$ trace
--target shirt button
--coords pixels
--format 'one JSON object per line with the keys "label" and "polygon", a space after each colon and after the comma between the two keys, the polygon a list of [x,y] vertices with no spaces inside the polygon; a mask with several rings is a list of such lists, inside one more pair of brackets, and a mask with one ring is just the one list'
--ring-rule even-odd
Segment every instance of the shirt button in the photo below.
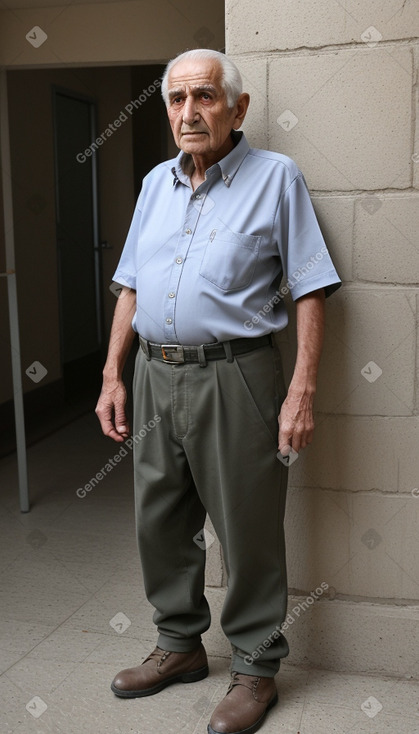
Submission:
{"label": "shirt button", "polygon": [[169,298],[173,298],[175,297],[175,293],[173,292],[171,292],[168,294]]}
{"label": "shirt button", "polygon": [[177,258],[176,259],[176,264],[181,264],[183,261],[184,260],[180,257],[179,257]]}
{"label": "shirt button", "polygon": [[189,235],[192,234],[192,230],[189,228],[185,230],[185,233]]}
{"label": "shirt button", "polygon": [[166,322],[167,324],[171,324],[172,323],[172,319],[170,318],[166,318]]}

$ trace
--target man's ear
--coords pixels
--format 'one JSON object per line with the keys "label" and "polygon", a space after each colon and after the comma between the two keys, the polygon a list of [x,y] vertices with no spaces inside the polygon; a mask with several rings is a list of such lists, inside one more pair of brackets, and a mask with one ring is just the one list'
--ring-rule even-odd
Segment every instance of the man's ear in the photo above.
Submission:
{"label": "man's ear", "polygon": [[236,116],[233,123],[233,129],[239,129],[241,126],[246,115],[249,105],[250,101],[250,97],[248,93],[242,93],[238,98],[235,106],[236,112]]}

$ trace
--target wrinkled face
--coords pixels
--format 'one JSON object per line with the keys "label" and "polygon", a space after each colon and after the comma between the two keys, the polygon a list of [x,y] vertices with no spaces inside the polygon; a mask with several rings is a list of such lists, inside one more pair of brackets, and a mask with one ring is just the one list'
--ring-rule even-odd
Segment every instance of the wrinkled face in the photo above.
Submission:
{"label": "wrinkled face", "polygon": [[222,68],[216,59],[198,59],[192,60],[184,59],[176,64],[169,73],[168,84],[169,101],[167,110],[170,123],[176,144],[181,150],[194,156],[201,156],[205,158],[220,159],[225,155],[225,149],[231,145],[230,132],[234,126],[240,127],[240,123],[237,119],[237,105],[229,110],[225,93],[221,83],[222,77]]}

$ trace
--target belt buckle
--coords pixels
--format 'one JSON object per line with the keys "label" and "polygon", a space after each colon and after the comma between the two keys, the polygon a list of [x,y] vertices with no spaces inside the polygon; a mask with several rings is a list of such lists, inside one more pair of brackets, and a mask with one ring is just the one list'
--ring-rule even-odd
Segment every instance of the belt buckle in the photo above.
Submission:
{"label": "belt buckle", "polygon": [[184,352],[184,348],[180,345],[175,345],[165,344],[161,346],[161,351],[163,359],[166,363],[175,364],[185,363]]}

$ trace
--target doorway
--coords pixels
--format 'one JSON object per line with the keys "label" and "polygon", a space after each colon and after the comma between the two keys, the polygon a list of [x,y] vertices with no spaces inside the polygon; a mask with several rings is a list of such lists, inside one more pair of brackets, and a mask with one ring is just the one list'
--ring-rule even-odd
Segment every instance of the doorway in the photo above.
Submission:
{"label": "doorway", "polygon": [[60,330],[60,349],[64,391],[67,399],[83,391],[89,391],[100,375],[101,349],[103,341],[101,285],[101,252],[99,240],[98,194],[96,162],[96,152],[91,146],[96,137],[96,104],[94,100],[64,89],[53,87],[53,118],[55,165],[55,191]]}
{"label": "doorway", "polygon": [[[158,89],[140,105],[131,104],[161,76],[164,66],[158,65],[16,70],[7,72],[9,100],[10,137],[15,231],[15,241],[25,416],[27,443],[31,444],[86,412],[93,413],[101,385],[102,371],[115,304],[115,294],[109,287],[118,262],[131,220],[142,177],[152,166],[169,157],[170,134],[165,108]],[[9,366],[5,359],[0,365],[0,455],[13,452],[15,445],[12,391]],[[82,164],[75,158],[116,121],[124,110],[127,118],[99,148],[95,157],[89,155]],[[54,96],[56,107],[60,106],[61,147],[55,144]],[[36,362],[42,365],[42,380],[32,380],[33,370],[25,371]],[[133,360],[131,355],[126,368],[126,383],[130,385]],[[2,310],[0,322],[5,321],[4,332],[8,335],[7,310]],[[95,223],[91,213],[95,206],[100,226]],[[64,235],[69,239],[66,246],[56,240]],[[98,179],[97,205],[93,182]],[[132,115],[125,111],[128,104],[132,109]]]}

